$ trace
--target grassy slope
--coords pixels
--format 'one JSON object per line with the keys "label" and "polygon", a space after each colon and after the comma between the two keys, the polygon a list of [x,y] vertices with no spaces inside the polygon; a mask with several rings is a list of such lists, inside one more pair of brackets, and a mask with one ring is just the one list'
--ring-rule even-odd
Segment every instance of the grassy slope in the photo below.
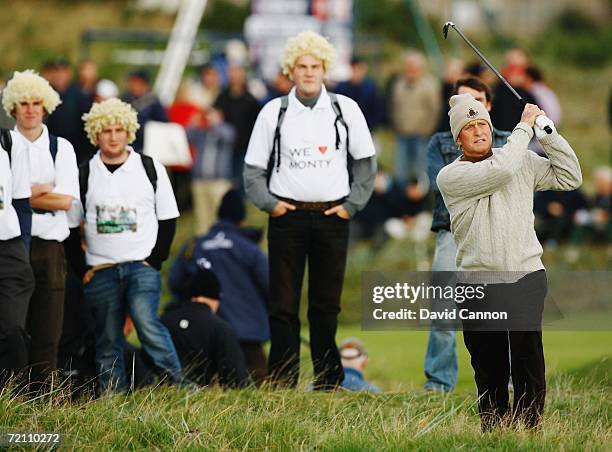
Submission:
{"label": "grassy slope", "polygon": [[470,391],[460,390],[449,396],[407,391],[375,395],[349,393],[327,394],[312,394],[302,391],[224,391],[212,389],[191,393],[164,388],[153,391],[143,391],[129,397],[117,396],[75,406],[63,403],[59,394],[54,399],[28,402],[0,395],[0,423],[5,431],[61,432],[65,435],[64,444],[70,448],[98,450],[242,450],[246,449],[299,450],[307,449],[344,450],[434,450],[457,448],[477,450],[605,450],[612,440],[609,374],[611,370],[610,361],[582,368],[581,379],[571,375],[557,376],[549,385],[546,418],[542,432],[535,434],[523,431],[500,431],[486,435],[480,434],[474,396]]}

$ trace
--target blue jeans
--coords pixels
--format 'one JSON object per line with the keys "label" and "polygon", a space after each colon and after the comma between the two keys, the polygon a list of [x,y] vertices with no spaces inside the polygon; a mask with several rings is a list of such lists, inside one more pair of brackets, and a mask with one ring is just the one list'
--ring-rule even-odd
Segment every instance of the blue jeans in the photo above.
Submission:
{"label": "blue jeans", "polygon": [[427,171],[427,145],[428,141],[427,137],[415,135],[410,135],[406,136],[398,135],[397,138],[395,164],[395,172],[394,176],[399,186],[404,188],[411,179],[416,178],[419,182],[427,184],[428,180]]}
{"label": "blue jeans", "polygon": [[[447,392],[452,390],[456,384],[458,371],[456,344],[456,332],[452,330],[444,330],[434,321],[432,321],[427,349],[425,358],[424,369],[427,380],[425,384],[425,389],[438,390]],[[452,272],[457,270],[455,260],[457,250],[451,232],[441,229],[437,234],[435,251],[432,266],[432,271]]]}
{"label": "blue jeans", "polygon": [[160,321],[157,310],[159,306],[161,286],[160,276],[158,271],[142,262],[128,262],[97,271],[90,282],[84,286],[85,298],[94,315],[96,331],[96,362],[100,392],[109,390],[126,391],[128,387],[124,361],[124,339],[123,328],[127,312],[131,317],[143,348],[156,366],[167,374],[173,383],[180,384],[183,380],[181,365],[169,332]]}

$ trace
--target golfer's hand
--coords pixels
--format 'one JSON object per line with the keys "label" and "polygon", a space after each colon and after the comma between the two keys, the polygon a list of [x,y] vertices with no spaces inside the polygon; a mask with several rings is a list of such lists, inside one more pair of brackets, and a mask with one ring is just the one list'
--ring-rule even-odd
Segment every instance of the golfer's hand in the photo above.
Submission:
{"label": "golfer's hand", "polygon": [[553,121],[544,114],[536,116],[534,129],[536,136],[539,140],[549,135],[544,128],[549,127],[552,133],[556,131],[555,126]]}
{"label": "golfer's hand", "polygon": [[345,220],[350,220],[351,217],[347,210],[341,205],[340,205],[333,207],[325,211],[324,214],[329,216],[335,214],[341,218]]}
{"label": "golfer's hand", "polygon": [[536,116],[546,114],[536,105],[527,103],[525,106],[521,118],[520,122],[525,123],[531,127],[533,127],[535,123]]}
{"label": "golfer's hand", "polygon": [[293,205],[283,201],[279,201],[274,208],[270,213],[270,216],[274,218],[274,217],[278,217],[283,215],[287,213],[287,211],[291,210],[292,211],[296,209],[297,208]]}

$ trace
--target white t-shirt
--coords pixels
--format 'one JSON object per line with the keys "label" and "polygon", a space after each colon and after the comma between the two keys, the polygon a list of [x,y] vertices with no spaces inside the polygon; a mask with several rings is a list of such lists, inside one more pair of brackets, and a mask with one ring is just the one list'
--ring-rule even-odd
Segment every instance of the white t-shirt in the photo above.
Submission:
{"label": "white t-shirt", "polygon": [[[78,169],[75,152],[70,142],[58,136],[58,150],[54,164],[50,149],[49,133],[47,127],[43,125],[43,132],[33,143],[22,135],[23,139],[27,146],[30,164],[30,181],[31,185],[51,183],[55,186],[51,192],[70,196],[78,200],[79,196]],[[42,214],[33,212],[32,219],[32,236],[47,240],[63,241],[68,237],[69,231],[66,210],[57,210]]]}
{"label": "white t-shirt", "polygon": [[8,240],[17,237],[21,235],[20,227],[17,214],[12,205],[13,199],[18,199],[29,198],[31,195],[29,169],[29,161],[25,143],[19,134],[11,131],[12,144],[11,157],[10,162],[7,150],[0,147],[0,240]]}
{"label": "white t-shirt", "polygon": [[[338,121],[337,126],[340,137],[340,150],[336,149],[336,130],[334,126],[336,115],[324,86],[321,95],[313,108],[306,107],[297,99],[294,87],[288,95],[288,107],[281,128],[281,163],[278,173],[275,166],[272,172],[269,188],[274,195],[304,202],[321,202],[337,200],[348,195],[350,191],[347,167],[346,138],[346,128]],[[281,101],[278,97],[267,103],[259,114],[252,133],[245,158],[247,164],[261,168],[266,168],[271,154]],[[341,111],[349,130],[349,153],[356,160],[375,156],[375,148],[365,118],[355,101],[343,95],[337,95]]]}
{"label": "white t-shirt", "polygon": [[[130,149],[128,159],[117,169],[111,173],[100,158],[99,150],[89,162],[90,170],[86,200],[85,236],[87,245],[86,262],[91,266],[143,260],[149,256],[156,243],[158,228],[158,220],[166,220],[179,217],[179,213],[173,191],[165,168],[159,162],[154,161],[157,177],[157,188],[156,192],[147,176],[139,154]],[[83,216],[82,203],[75,201],[69,213],[70,227],[78,226]]]}

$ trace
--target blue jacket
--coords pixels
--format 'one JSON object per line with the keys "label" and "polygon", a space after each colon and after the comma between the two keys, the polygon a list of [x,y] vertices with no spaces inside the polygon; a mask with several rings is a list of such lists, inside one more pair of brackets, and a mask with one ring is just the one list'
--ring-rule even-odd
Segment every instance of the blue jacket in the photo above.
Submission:
{"label": "blue jacket", "polygon": [[[432,190],[434,194],[435,200],[431,230],[436,232],[442,229],[450,231],[450,216],[436,182],[437,175],[443,167],[449,164],[461,156],[461,152],[456,144],[450,131],[435,133],[430,139],[427,150],[428,175]],[[493,128],[492,147],[496,148],[504,146],[511,132],[501,131]]]}
{"label": "blue jacket", "polygon": [[342,94],[352,99],[358,104],[364,115],[370,131],[373,131],[384,122],[384,103],[382,97],[378,96],[376,84],[372,79],[367,78],[357,85],[353,84],[349,81],[339,83],[334,90],[337,94]]}
{"label": "blue jacket", "polygon": [[182,300],[188,298],[186,291],[189,278],[205,260],[211,263],[210,269],[218,276],[221,287],[220,307],[217,314],[230,324],[241,341],[265,342],[269,339],[268,306],[269,285],[267,257],[253,240],[247,237],[240,226],[224,221],[218,221],[206,235],[190,239],[182,247],[169,272],[169,286],[176,300]]}
{"label": "blue jacket", "polygon": [[344,369],[344,379],[341,385],[342,388],[352,391],[362,391],[366,392],[377,393],[381,392],[380,388],[367,382],[364,378],[362,373],[355,369],[346,367]]}

